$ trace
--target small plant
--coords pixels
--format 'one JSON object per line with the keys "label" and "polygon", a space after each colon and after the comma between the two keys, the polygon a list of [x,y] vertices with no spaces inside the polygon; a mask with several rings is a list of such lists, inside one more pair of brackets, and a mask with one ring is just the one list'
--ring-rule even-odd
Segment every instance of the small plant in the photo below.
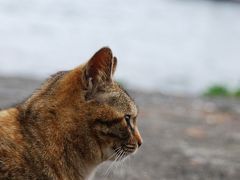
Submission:
{"label": "small plant", "polygon": [[234,96],[240,98],[240,88],[238,89],[234,92]]}
{"label": "small plant", "polygon": [[[215,96],[213,97],[217,96],[221,96],[224,97],[232,95],[231,94],[231,93],[228,89],[228,88],[222,85],[215,85],[210,87],[209,87],[204,94],[206,96],[213,96],[211,97]],[[238,92],[240,93],[240,91]],[[239,95],[240,98],[240,94]]]}

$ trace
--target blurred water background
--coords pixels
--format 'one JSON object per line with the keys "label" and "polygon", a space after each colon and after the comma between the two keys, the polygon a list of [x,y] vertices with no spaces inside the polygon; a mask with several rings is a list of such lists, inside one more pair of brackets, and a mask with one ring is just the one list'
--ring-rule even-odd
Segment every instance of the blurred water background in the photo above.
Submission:
{"label": "blurred water background", "polygon": [[97,50],[103,46],[110,46],[119,60],[119,66],[116,74],[118,79],[131,87],[146,90],[188,94],[194,94],[202,92],[207,87],[215,83],[219,83],[234,87],[240,85],[240,4],[214,1],[188,0],[130,0],[126,1],[120,0],[90,0],[86,1],[76,0],[0,0],[0,75],[9,76],[28,76],[36,78],[44,78],[59,70],[69,69],[87,60]]}

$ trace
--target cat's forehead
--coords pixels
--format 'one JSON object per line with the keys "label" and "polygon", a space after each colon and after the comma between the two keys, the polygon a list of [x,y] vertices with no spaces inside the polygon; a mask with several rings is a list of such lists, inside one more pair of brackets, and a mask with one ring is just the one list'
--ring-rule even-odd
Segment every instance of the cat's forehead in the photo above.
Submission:
{"label": "cat's forehead", "polygon": [[137,116],[138,112],[138,109],[133,99],[127,92],[127,91],[120,86],[116,87],[115,87],[113,91],[109,94],[108,102],[112,105],[114,106],[122,112],[126,114],[132,115],[133,116]]}

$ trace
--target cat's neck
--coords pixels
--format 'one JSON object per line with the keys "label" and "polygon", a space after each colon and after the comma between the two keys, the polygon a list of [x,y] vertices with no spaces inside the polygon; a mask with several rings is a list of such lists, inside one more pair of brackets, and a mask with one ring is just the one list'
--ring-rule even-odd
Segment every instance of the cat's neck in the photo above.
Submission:
{"label": "cat's neck", "polygon": [[[101,152],[100,147],[95,139],[90,135],[86,129],[86,126],[76,126],[73,124],[71,124],[73,121],[72,117],[65,117],[59,114],[52,109],[45,112],[39,113],[33,109],[24,109],[21,114],[20,123],[22,126],[24,136],[28,138],[28,148],[29,154],[33,157],[40,157],[35,161],[41,161],[42,165],[44,166],[44,171],[48,171],[51,177],[57,177],[57,179],[74,179],[83,180],[88,179],[94,170],[102,161],[102,156]],[[63,117],[66,119],[59,119],[59,117]],[[39,166],[38,169],[43,168]],[[67,127],[66,124],[70,124]]]}

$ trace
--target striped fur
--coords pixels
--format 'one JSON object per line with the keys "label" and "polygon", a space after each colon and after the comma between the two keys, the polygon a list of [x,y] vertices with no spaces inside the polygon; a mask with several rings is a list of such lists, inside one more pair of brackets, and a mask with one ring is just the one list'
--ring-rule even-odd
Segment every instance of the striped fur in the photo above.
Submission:
{"label": "striped fur", "polygon": [[[69,71],[60,72],[52,76],[24,102],[15,107],[0,111],[0,179],[4,179],[29,180],[27,179],[46,180],[50,179],[59,180],[83,180],[88,178],[93,170],[100,164],[108,159],[119,147],[125,149],[127,155],[136,150],[142,143],[141,137],[137,128],[136,119],[138,111],[134,102],[130,97],[112,78],[116,68],[117,61],[109,48],[102,48],[85,64]],[[132,118],[132,128],[126,121],[126,114]]]}

